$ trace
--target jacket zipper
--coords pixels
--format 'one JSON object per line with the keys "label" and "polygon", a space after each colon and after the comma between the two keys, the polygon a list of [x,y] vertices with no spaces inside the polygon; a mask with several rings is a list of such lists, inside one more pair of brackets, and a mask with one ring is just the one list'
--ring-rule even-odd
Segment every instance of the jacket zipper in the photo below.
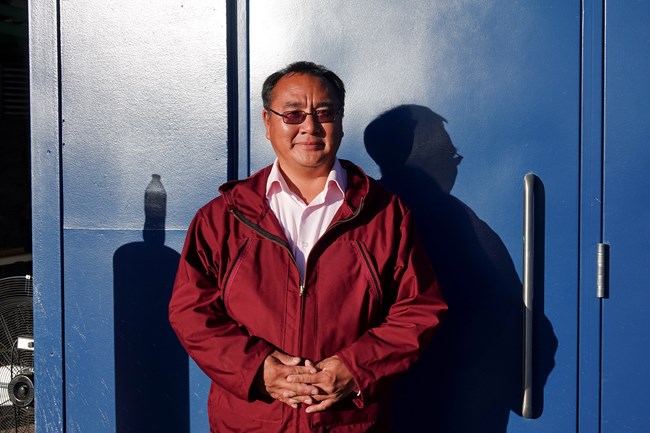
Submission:
{"label": "jacket zipper", "polygon": [[348,218],[341,219],[333,223],[325,232],[321,238],[326,234],[339,225],[347,222],[357,217],[361,211],[363,207],[365,196],[362,196],[360,200],[359,206],[357,208]]}
{"label": "jacket zipper", "polygon": [[[251,221],[243,215],[239,211],[234,209],[230,209],[230,212],[241,222],[263,237],[276,243],[282,247],[288,252],[289,256],[296,267],[298,269],[297,263],[289,245],[285,240],[280,237],[273,234],[263,229],[256,224]],[[302,277],[299,278],[300,295],[303,296],[304,286],[304,282]]]}
{"label": "jacket zipper", "polygon": [[[263,229],[245,217],[242,213],[235,209],[230,209],[230,212],[241,222],[251,229],[265,238],[270,240],[276,243],[282,247],[288,252],[290,257],[297,269],[298,268],[297,263],[288,243],[283,239]],[[298,354],[300,354],[302,350],[302,339],[304,315],[305,303],[305,298],[307,294],[304,277],[300,275],[299,280],[299,290],[300,306],[298,332]]]}
{"label": "jacket zipper", "polygon": [[[304,281],[301,281],[300,288],[300,306],[298,346],[299,354],[302,350],[302,341],[304,317],[305,304],[306,300],[306,296],[308,296],[308,292]],[[347,218],[339,220],[335,222],[323,233],[323,237],[335,227],[346,222],[351,220],[357,216],[360,212],[363,205],[363,201],[364,197],[362,197],[359,206],[351,216]],[[309,258],[307,258],[307,262],[305,265],[305,276],[307,273]],[[317,245],[318,241],[314,244]]]}
{"label": "jacket zipper", "polygon": [[[231,208],[230,211],[238,220],[251,229],[265,238],[274,242],[281,246],[288,252],[289,256],[296,267],[298,269],[297,263],[289,245],[285,240],[263,229],[244,216],[240,211]],[[298,352],[300,353],[302,346],[302,331],[304,316],[305,297],[307,293],[305,286],[304,276],[299,276],[299,286],[300,308],[299,316],[298,339]]]}
{"label": "jacket zipper", "polygon": [[[231,208],[230,211],[238,220],[251,229],[265,238],[271,240],[284,248],[288,253],[296,268],[298,268],[297,263],[288,243],[283,239],[263,229],[251,221],[238,210]],[[299,276],[299,286],[300,308],[299,316],[298,339],[298,353],[301,353],[302,349],[303,321],[304,322],[305,299],[308,294],[304,276]],[[353,219],[358,216],[363,206],[365,196],[362,197],[359,205],[355,211],[350,217],[336,221],[325,232],[321,238],[337,226]],[[307,263],[305,269],[305,276],[307,273]]]}
{"label": "jacket zipper", "polygon": [[[353,213],[353,214],[346,218],[338,220],[328,227],[321,237],[317,241],[314,245],[314,248],[320,242],[323,237],[330,232],[336,227],[353,219],[358,216],[363,206],[365,196],[361,196],[360,203],[356,210]],[[305,274],[307,274],[308,263],[305,264]],[[307,262],[310,260],[307,258]]]}
{"label": "jacket zipper", "polygon": [[298,353],[301,354],[302,352],[303,326],[304,320],[304,315],[306,299],[305,299],[307,294],[304,281],[301,276],[300,289],[299,295],[300,301],[299,323],[298,332]]}

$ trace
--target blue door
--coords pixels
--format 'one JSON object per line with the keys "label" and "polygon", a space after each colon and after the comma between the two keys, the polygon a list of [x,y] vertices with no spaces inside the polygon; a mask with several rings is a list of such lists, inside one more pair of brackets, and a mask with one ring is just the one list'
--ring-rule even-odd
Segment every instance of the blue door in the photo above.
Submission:
{"label": "blue door", "polygon": [[[431,256],[437,267],[451,307],[449,318],[430,350],[402,383],[398,397],[398,431],[485,432],[524,432],[575,431],[577,421],[578,203],[580,139],[580,55],[581,11],[579,2],[441,1],[384,1],[363,3],[332,0],[297,4],[283,1],[251,2],[249,6],[250,88],[250,172],[273,162],[273,154],[262,129],[260,89],[265,76],[295,60],[309,60],[326,65],[342,76],[347,88],[343,142],[339,156],[353,161],[402,195],[412,205]],[[537,287],[533,373],[534,380],[532,419],[522,418],[522,262],[523,178],[528,171],[537,174],[537,221],[546,253],[537,254],[537,267],[543,277]]]}
{"label": "blue door", "polygon": [[602,300],[602,406],[601,429],[603,433],[647,431],[650,421],[650,415],[647,409],[647,391],[650,387],[650,375],[647,368],[647,360],[650,355],[650,320],[647,313],[648,297],[648,270],[650,259],[647,247],[650,243],[650,208],[648,204],[650,153],[649,139],[650,135],[650,30],[648,23],[650,7],[646,2],[636,1],[606,2],[605,140],[603,240],[610,248],[609,298]]}
{"label": "blue door", "polygon": [[[36,340],[40,342],[36,363],[39,376],[37,431],[64,431],[70,433],[155,432],[180,433],[207,431],[206,377],[189,361],[168,324],[167,307],[187,225],[198,208],[217,194],[217,187],[227,179],[226,3],[198,0],[181,4],[174,1],[50,2],[35,2],[33,12],[32,69],[36,79],[32,84],[35,169],[35,258],[39,300],[36,310]],[[62,239],[51,239],[58,229]]]}

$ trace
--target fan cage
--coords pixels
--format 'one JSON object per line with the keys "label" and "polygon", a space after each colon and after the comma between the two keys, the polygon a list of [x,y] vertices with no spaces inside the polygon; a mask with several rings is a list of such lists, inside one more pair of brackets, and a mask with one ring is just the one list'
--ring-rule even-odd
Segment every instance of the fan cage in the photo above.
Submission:
{"label": "fan cage", "polygon": [[21,374],[29,376],[33,379],[34,354],[32,350],[18,349],[18,337],[33,338],[33,331],[32,280],[30,276],[14,276],[0,279],[0,433],[34,433],[34,409],[33,404],[26,407],[20,407],[14,404],[10,399],[8,386],[12,379]]}

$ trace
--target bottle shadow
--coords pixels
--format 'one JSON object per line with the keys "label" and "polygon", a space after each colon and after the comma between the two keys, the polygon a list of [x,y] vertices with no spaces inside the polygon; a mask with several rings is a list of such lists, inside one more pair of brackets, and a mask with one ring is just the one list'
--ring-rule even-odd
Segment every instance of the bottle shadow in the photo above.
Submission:
{"label": "bottle shadow", "polygon": [[[428,108],[417,105],[401,105],[382,114],[367,126],[364,135],[365,148],[381,169],[383,185],[398,194],[412,210],[419,234],[437,273],[449,310],[431,345],[426,348],[419,362],[399,380],[395,397],[395,432],[435,431],[441,433],[506,432],[510,410],[521,415],[522,395],[522,337],[523,317],[522,286],[509,253],[499,236],[468,206],[450,193],[458,174],[458,166],[462,160],[444,127],[445,119]],[[540,416],[543,406],[543,387],[553,367],[557,341],[550,322],[543,314],[543,293],[540,287],[535,333],[535,375],[536,385],[534,418]]]}
{"label": "bottle shadow", "polygon": [[114,293],[115,381],[116,431],[121,433],[142,432],[179,433],[189,432],[189,376],[187,355],[181,347],[168,322],[167,309],[180,256],[175,250],[164,245],[165,237],[166,193],[158,175],[154,174],[145,191],[145,219],[142,242],[134,242],[123,245],[113,255]]}

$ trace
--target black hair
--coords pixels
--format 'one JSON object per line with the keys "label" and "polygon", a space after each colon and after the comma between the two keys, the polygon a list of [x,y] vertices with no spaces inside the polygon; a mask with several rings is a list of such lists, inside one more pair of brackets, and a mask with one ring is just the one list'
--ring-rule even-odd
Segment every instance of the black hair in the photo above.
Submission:
{"label": "black hair", "polygon": [[271,93],[281,78],[293,74],[305,74],[323,78],[329,82],[333,87],[340,104],[339,110],[343,111],[345,98],[345,88],[342,80],[333,72],[327,68],[321,65],[306,61],[299,61],[290,64],[282,69],[268,76],[264,82],[262,90],[262,95],[263,107],[266,109],[270,108]]}

